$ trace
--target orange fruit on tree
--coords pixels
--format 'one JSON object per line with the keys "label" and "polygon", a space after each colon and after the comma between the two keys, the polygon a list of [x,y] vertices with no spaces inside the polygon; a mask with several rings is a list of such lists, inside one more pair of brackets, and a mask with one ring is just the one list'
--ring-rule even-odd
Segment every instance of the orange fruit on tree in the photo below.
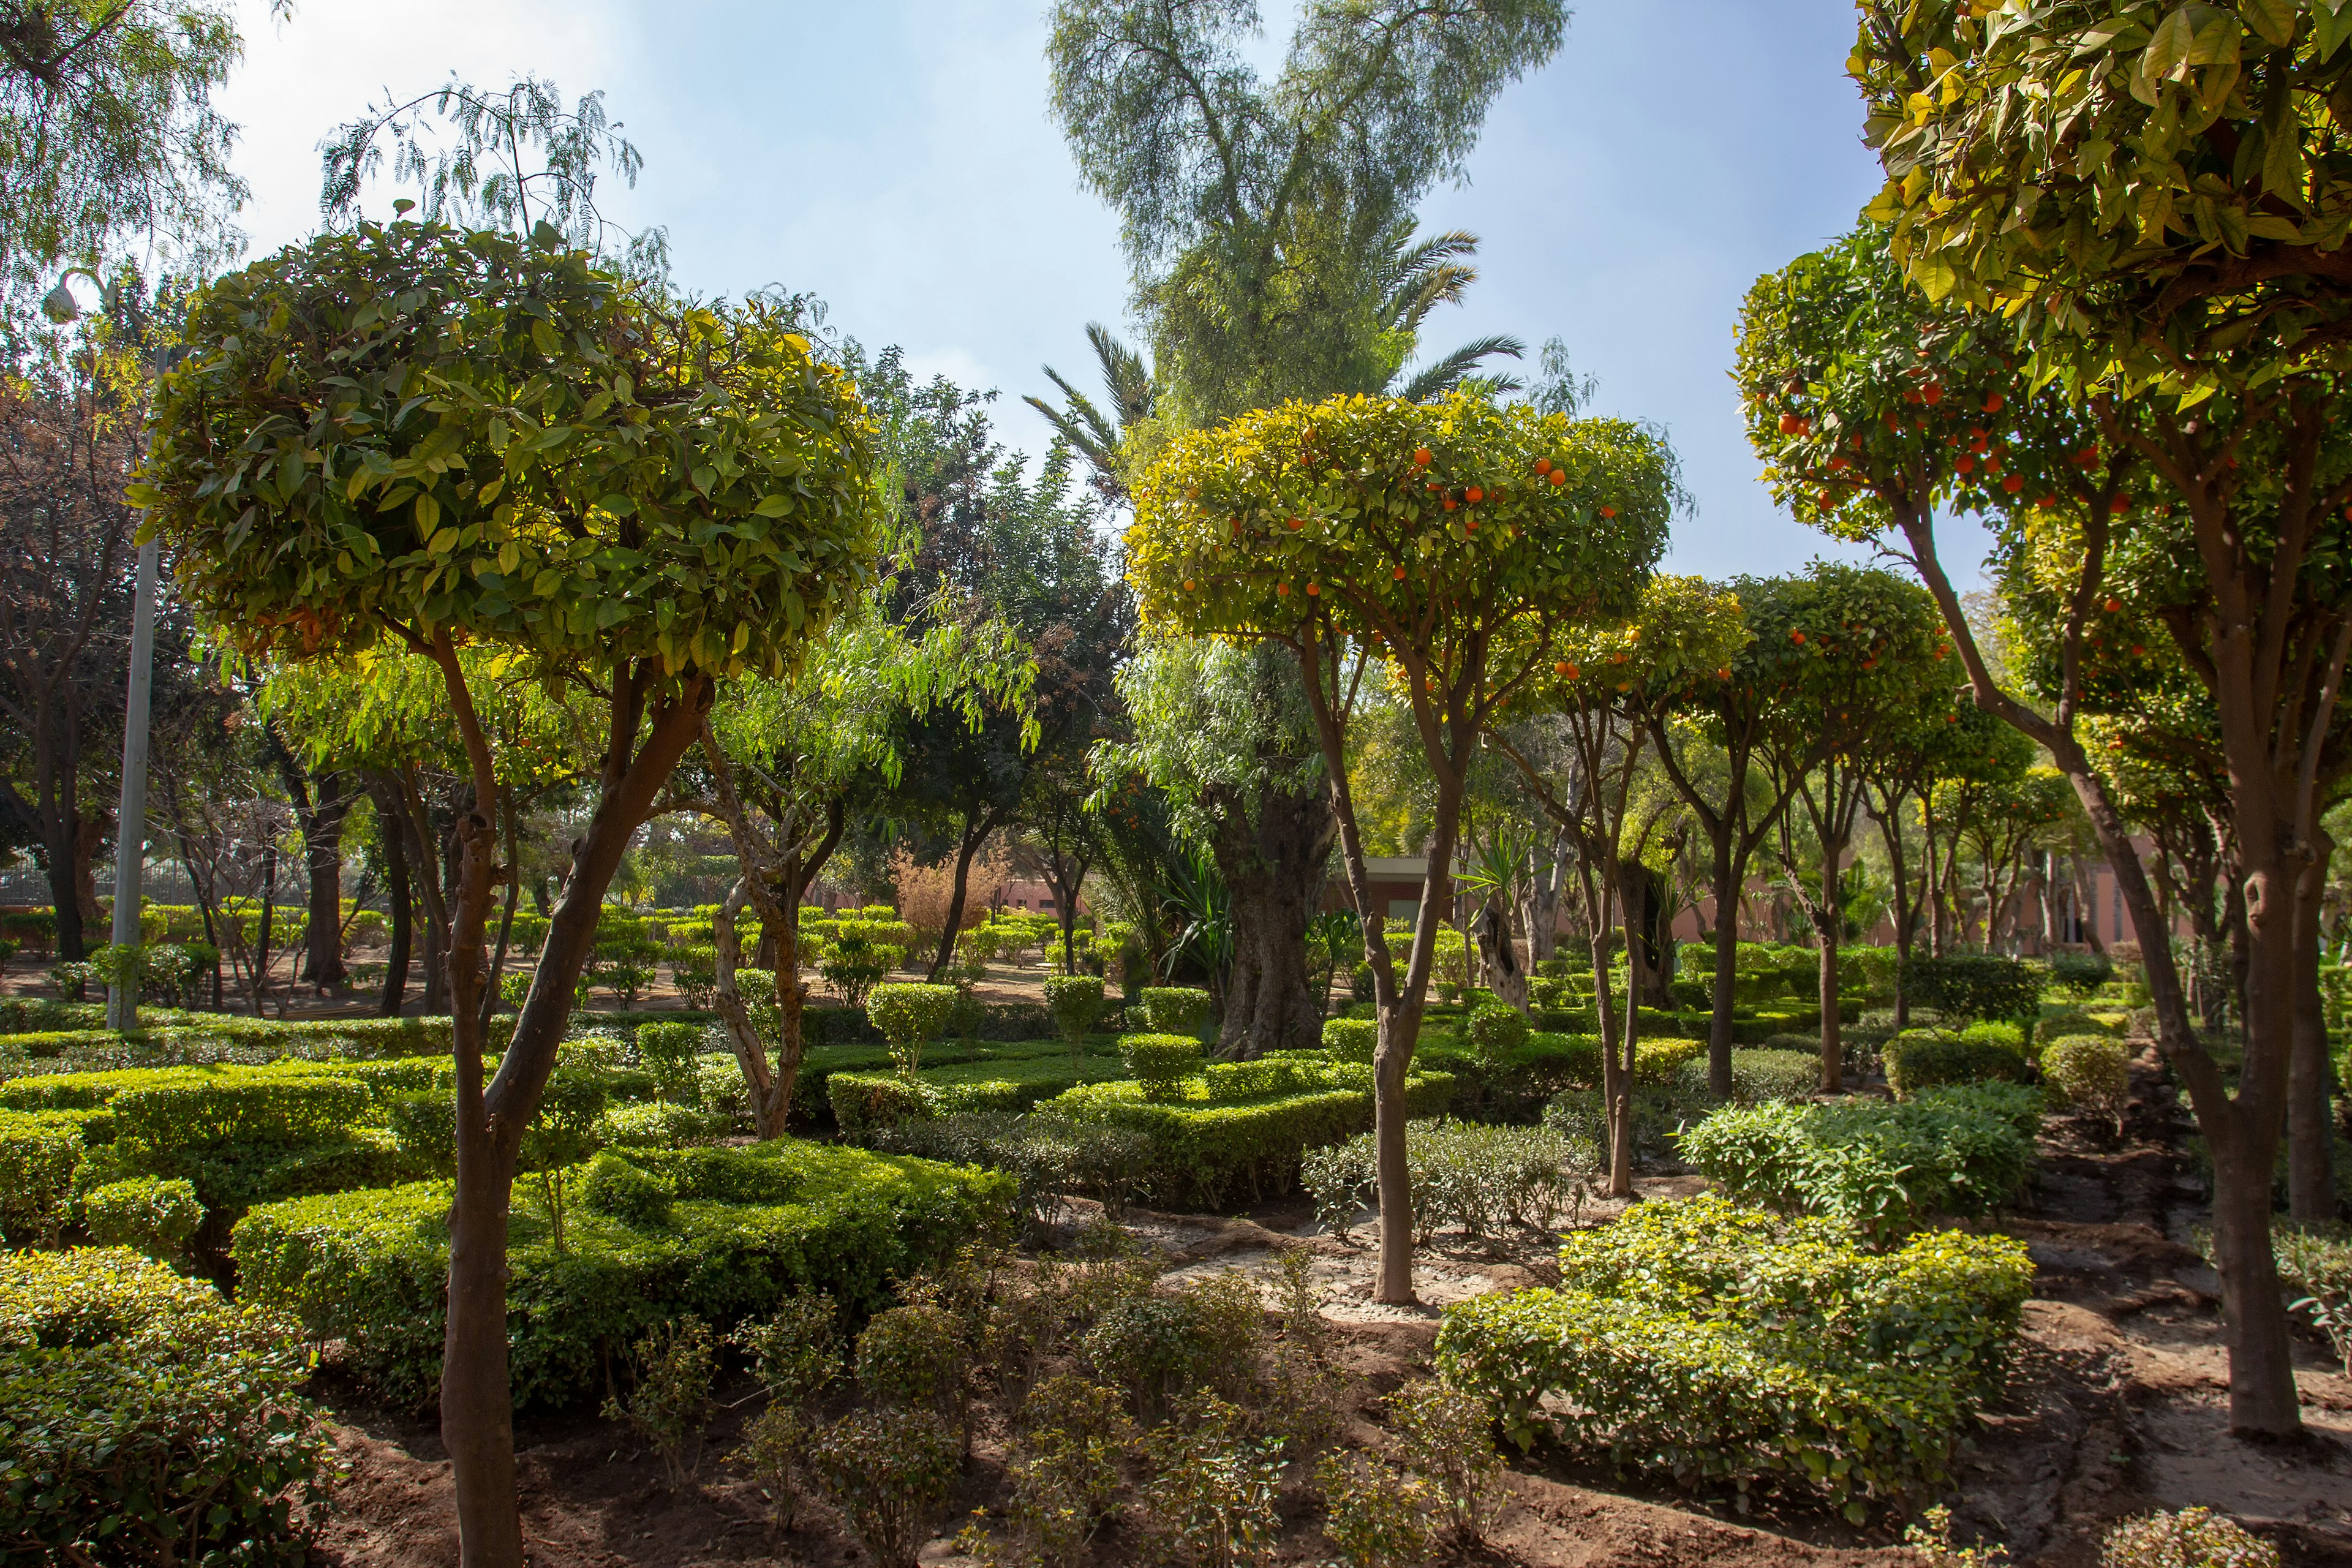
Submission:
{"label": "orange fruit on tree", "polygon": [[2112,614],[2120,610],[2123,606],[2119,598],[2110,596],[2105,600],[2104,605],[2105,611]]}
{"label": "orange fruit on tree", "polygon": [[1405,567],[1400,565],[1393,568],[1392,576],[1395,581],[1403,581],[1406,576]]}
{"label": "orange fruit on tree", "polygon": [[2010,493],[2014,494],[2022,490],[2024,481],[2021,476],[2011,474],[2002,479],[2002,488]]}
{"label": "orange fruit on tree", "polygon": [[1412,458],[1413,464],[1418,467],[1426,467],[1432,460],[1432,455],[1429,449],[1424,447],[1416,448]]}
{"label": "orange fruit on tree", "polygon": [[1616,513],[1613,506],[1604,504],[1599,508],[1600,515],[1605,519],[1613,519]]}
{"label": "orange fruit on tree", "polygon": [[1565,471],[1555,468],[1549,476],[1550,483],[1556,487],[1563,486],[1565,482]]}
{"label": "orange fruit on tree", "polygon": [[1996,391],[1987,395],[1982,405],[1985,413],[1998,413],[2004,405],[2003,395]]}
{"label": "orange fruit on tree", "polygon": [[1474,486],[1466,489],[1465,494],[1465,500],[1473,504],[1476,504],[1484,499],[1484,492],[1481,488]]}

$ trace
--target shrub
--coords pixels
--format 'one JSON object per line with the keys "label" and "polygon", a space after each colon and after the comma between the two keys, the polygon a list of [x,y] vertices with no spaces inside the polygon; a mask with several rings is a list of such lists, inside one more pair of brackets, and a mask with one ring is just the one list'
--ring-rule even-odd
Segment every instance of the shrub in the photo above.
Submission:
{"label": "shrub", "polygon": [[[628,1160],[672,1184],[677,1198],[669,1225],[643,1227],[589,1211],[572,1216],[568,1256],[555,1255],[542,1224],[519,1213],[509,1240],[510,1363],[517,1405],[560,1404],[600,1384],[604,1346],[631,1342],[657,1323],[691,1316],[722,1329],[765,1311],[794,1291],[827,1290],[852,1314],[887,1305],[891,1283],[992,1223],[1012,1200],[1011,1182],[996,1173],[782,1140],[741,1149],[709,1148],[633,1153]],[[427,1405],[438,1384],[447,1258],[446,1183],[421,1184],[278,1203],[248,1212],[231,1237],[241,1291],[256,1302],[298,1313],[314,1340],[346,1339],[352,1374],[388,1403]]]}
{"label": "shrub", "polygon": [[638,1228],[656,1228],[669,1224],[676,1194],[671,1184],[624,1158],[609,1153],[600,1153],[590,1163],[581,1180],[580,1203],[591,1212],[606,1215]]}
{"label": "shrub", "polygon": [[856,1375],[860,1389],[871,1402],[887,1405],[929,1408],[961,1424],[968,1354],[963,1326],[955,1314],[937,1305],[910,1302],[875,1315],[856,1340]]}
{"label": "shrub", "polygon": [[2120,1034],[2122,1030],[2111,1026],[2097,1016],[2080,1009],[2061,1009],[2041,1017],[2034,1025],[2033,1037],[2037,1044],[2046,1044],[2066,1036],[2087,1035],[2113,1036]]}
{"label": "shrub", "polygon": [[80,1200],[85,1226],[98,1246],[128,1247],[163,1263],[184,1256],[205,1215],[192,1183],[147,1176],[131,1178],[98,1186]]}
{"label": "shrub", "polygon": [[839,1373],[840,1359],[835,1342],[837,1309],[831,1296],[818,1290],[786,1295],[767,1318],[744,1325],[732,1341],[751,1357],[753,1369],[771,1400],[796,1405],[811,1404],[822,1395]]}
{"label": "shrub", "polygon": [[2161,1511],[2117,1524],[2104,1539],[2101,1560],[2102,1568],[2279,1568],[2281,1558],[2277,1546],[2250,1533],[2233,1521],[2200,1506],[2175,1512]]}
{"label": "shrub", "polygon": [[[1738,1105],[1806,1099],[1818,1089],[1822,1067],[1816,1051],[1759,1047],[1731,1052],[1733,1085],[1731,1101]],[[1683,1064],[1677,1071],[1677,1089],[1694,1100],[1706,1094],[1709,1079],[1709,1063],[1702,1057],[1696,1057]]]}
{"label": "shrub", "polygon": [[1151,1031],[1163,1034],[1196,1034],[1209,1019],[1213,1005],[1208,992],[1194,988],[1169,987],[1145,987],[1139,992],[1139,1004]]}
{"label": "shrub", "polygon": [[864,1005],[883,977],[898,967],[906,955],[903,948],[845,939],[830,943],[816,965],[819,975],[854,1009]]}
{"label": "shrub", "polygon": [[[1037,1112],[1064,1121],[1123,1128],[1144,1136],[1150,1152],[1139,1184],[1142,1193],[1161,1207],[1214,1208],[1239,1194],[1256,1201],[1297,1191],[1305,1151],[1349,1138],[1373,1123],[1369,1068],[1332,1068],[1334,1088],[1226,1104],[1209,1102],[1204,1083],[1185,1082],[1181,1100],[1149,1101],[1139,1082],[1113,1082],[1077,1086],[1040,1105]],[[1429,1116],[1444,1110],[1454,1086],[1451,1076],[1435,1072],[1408,1076],[1405,1087],[1408,1115]],[[1352,1083],[1341,1075],[1361,1075]]]}
{"label": "shrub", "polygon": [[2037,1012],[2041,981],[2022,961],[1987,954],[1964,954],[1937,957],[1916,954],[1902,965],[1904,991],[1912,1005],[1931,1008],[1948,1019],[2030,1018]]}
{"label": "shrub", "polygon": [[2085,952],[2060,952],[2052,958],[2050,964],[2052,978],[2056,984],[2078,995],[2088,995],[2108,983],[2114,976],[2114,964],[2104,953]]}
{"label": "shrub", "polygon": [[1210,1394],[1192,1403],[1186,1419],[1168,1423],[1148,1435],[1143,1443],[1149,1477],[1144,1489],[1145,1500],[1160,1535],[1207,1568],[1230,1568],[1231,1564],[1258,1560],[1279,1535],[1280,1521],[1276,1508],[1282,1467],[1280,1439],[1252,1440],[1241,1410]]}
{"label": "shrub", "polygon": [[1340,1568],[1420,1568],[1430,1561],[1437,1541],[1431,1522],[1441,1506],[1426,1484],[1352,1452],[1328,1453],[1318,1465],[1317,1481],[1324,1495],[1326,1510],[1323,1531]]}
{"label": "shrub", "polygon": [[550,1226],[552,1244],[558,1254],[566,1250],[565,1218],[572,1169],[590,1157],[599,1146],[598,1125],[609,1098],[609,1088],[602,1073],[564,1064],[560,1060],[542,1090],[539,1105],[525,1129],[520,1144],[519,1168],[533,1175]]}
{"label": "shrub", "polygon": [[1204,1388],[1240,1397],[1251,1393],[1264,1339],[1264,1307],[1254,1283],[1237,1273],[1214,1274],[1186,1286],[1135,1296],[1118,1302],[1101,1315],[1083,1338],[1083,1354],[1099,1379],[1126,1390],[1139,1416],[1148,1422],[1159,1420],[1188,1392]]}
{"label": "shrub", "polygon": [[2045,1046],[2040,1058],[2042,1080],[2057,1101],[2067,1108],[2110,1120],[2120,1131],[2129,1096],[2128,1051],[2124,1044],[2105,1036],[2080,1035],[2061,1037]]}
{"label": "shrub", "polygon": [[2032,1168],[2033,1144],[2013,1123],[2014,1106],[1997,1097],[1990,1101],[1972,1089],[1940,1089],[1906,1105],[1864,1100],[1724,1107],[1680,1136],[1683,1154],[1727,1196],[1789,1213],[1827,1215],[1857,1227],[1874,1243],[1884,1244],[1940,1215],[1988,1214],[2021,1189]]}
{"label": "shrub", "polygon": [[662,1099],[691,1104],[698,1099],[697,1067],[707,1030],[700,1024],[663,1022],[640,1025],[634,1042],[639,1062],[652,1077]]}
{"label": "shrub", "polygon": [[301,1390],[310,1365],[295,1328],[253,1309],[231,1307],[212,1287],[117,1248],[0,1257],[0,1558],[11,1562],[303,1563],[309,1550],[298,1507],[317,1518],[331,1472],[331,1442]]}
{"label": "shrub", "polygon": [[1898,1100],[1908,1100],[1928,1088],[1996,1081],[2023,1082],[2028,1075],[2022,1052],[2003,1044],[1908,1030],[1890,1040],[1881,1052],[1889,1088]]}
{"label": "shrub", "polygon": [[1055,1020],[1055,1026],[1075,1057],[1083,1053],[1087,1035],[1096,1027],[1107,1006],[1101,978],[1089,975],[1050,976],[1044,984],[1045,1001]]}
{"label": "shrub", "polygon": [[677,1323],[658,1325],[635,1342],[633,1353],[636,1379],[626,1400],[608,1399],[604,1411],[606,1419],[623,1418],[660,1453],[668,1487],[675,1492],[688,1487],[698,1467],[717,1366],[715,1347],[709,1328],[689,1317]]}
{"label": "shrub", "polygon": [[84,1153],[84,1137],[79,1128],[55,1116],[0,1111],[0,1239],[14,1247],[51,1245],[66,1217],[66,1203]]}
{"label": "shrub", "polygon": [[[1511,1224],[1548,1228],[1561,1211],[1580,1205],[1597,1157],[1552,1130],[1485,1125],[1439,1119],[1408,1124],[1407,1140],[1414,1235],[1418,1245],[1444,1225],[1457,1226],[1473,1236],[1494,1235]],[[1302,1163],[1302,1181],[1316,1202],[1317,1217],[1333,1235],[1346,1239],[1355,1213],[1376,1199],[1376,1162],[1372,1136],[1363,1133],[1343,1144],[1308,1152]]]}
{"label": "shrub", "polygon": [[1529,1030],[1527,1021],[1517,1010],[1498,1004],[1480,1007],[1470,1014],[1462,1027],[1477,1061],[1501,1065],[1528,1041]]}
{"label": "shrub", "polygon": [[1161,1033],[1122,1036],[1118,1042],[1121,1059],[1129,1074],[1142,1086],[1146,1098],[1158,1101],[1173,1100],[1182,1080],[1200,1072],[1202,1055],[1202,1041],[1191,1036]]}
{"label": "shrub", "polygon": [[2282,1280],[2290,1290],[2302,1292],[2290,1310],[2306,1312],[2330,1342],[2347,1375],[2352,1375],[2352,1235],[2339,1226],[2314,1227],[2282,1223],[2273,1225],[2273,1257]]}
{"label": "shrub", "polygon": [[1012,1553],[1001,1553],[985,1531],[973,1528],[958,1537],[958,1549],[989,1564],[1037,1562],[1056,1568],[1074,1568],[1086,1561],[1086,1547],[1114,1504],[1123,1481],[1118,1462],[1134,1445],[1138,1434],[1118,1392],[1067,1373],[1046,1379],[1033,1391],[1022,1411],[1024,1427],[1006,1468],[1011,1489],[1005,1510],[1014,1540]]}
{"label": "shrub", "polygon": [[1685,1483],[1729,1482],[1744,1493],[1758,1482],[1811,1489],[1858,1523],[1873,1500],[1900,1500],[1947,1483],[1957,1446],[2012,1341],[2032,1272],[2022,1244],[2005,1237],[1926,1232],[1893,1254],[1864,1253],[1835,1221],[1779,1218],[1711,1195],[1640,1205],[1612,1226],[1570,1234],[1560,1251],[1562,1287],[1478,1298],[1449,1309],[1437,1344],[1441,1375],[1491,1401],[1505,1432],[1524,1445],[1547,1425],[1572,1447],[1666,1471]]}
{"label": "shrub", "polygon": [[1482,1537],[1494,1511],[1504,1465],[1492,1442],[1492,1408],[1486,1396],[1441,1377],[1408,1386],[1390,1398],[1390,1416],[1399,1438],[1398,1458],[1409,1468],[1427,1479],[1442,1500],[1448,1526],[1458,1541],[1473,1541]]}
{"label": "shrub", "polygon": [[1323,1047],[1333,1060],[1366,1064],[1373,1062],[1378,1042],[1378,1025],[1375,1019],[1331,1018],[1323,1023],[1321,1034]]}
{"label": "shrub", "polygon": [[902,1074],[910,1076],[919,1069],[923,1045],[948,1026],[960,995],[953,987],[916,984],[877,985],[866,999],[866,1014],[887,1040],[892,1061]]}
{"label": "shrub", "polygon": [[716,996],[717,956],[715,948],[707,944],[675,948],[669,956],[672,981],[688,1006],[698,1011],[709,1008]]}
{"label": "shrub", "polygon": [[922,1409],[857,1410],[820,1431],[810,1447],[810,1465],[876,1568],[917,1568],[919,1550],[929,1537],[928,1520],[949,1495],[960,1458],[960,1443],[937,1415]]}

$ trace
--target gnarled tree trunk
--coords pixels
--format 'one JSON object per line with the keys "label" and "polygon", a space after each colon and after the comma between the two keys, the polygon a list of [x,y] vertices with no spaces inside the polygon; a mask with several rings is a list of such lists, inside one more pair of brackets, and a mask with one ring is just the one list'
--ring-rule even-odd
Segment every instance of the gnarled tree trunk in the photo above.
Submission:
{"label": "gnarled tree trunk", "polygon": [[1217,1049],[1227,1059],[1248,1059],[1272,1049],[1309,1048],[1319,1044],[1323,1012],[1307,961],[1305,937],[1320,901],[1338,826],[1328,794],[1319,790],[1308,795],[1266,792],[1253,823],[1247,811],[1234,805],[1221,818],[1212,850],[1228,888],[1234,928],[1234,957]]}

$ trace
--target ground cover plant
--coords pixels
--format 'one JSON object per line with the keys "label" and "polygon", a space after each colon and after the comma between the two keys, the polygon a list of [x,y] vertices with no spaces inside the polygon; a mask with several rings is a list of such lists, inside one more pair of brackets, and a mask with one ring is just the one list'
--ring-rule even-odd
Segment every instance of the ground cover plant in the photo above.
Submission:
{"label": "ground cover plant", "polygon": [[1504,1430],[1524,1444],[1547,1434],[1572,1448],[1700,1488],[1779,1486],[1815,1495],[1858,1521],[1874,1506],[1916,1499],[1946,1482],[1968,1420],[2001,1365],[2033,1272],[2021,1245],[2005,1238],[1929,1231],[1886,1253],[1864,1251],[1836,1221],[1780,1217],[1710,1195],[1643,1205],[1610,1227],[1575,1233],[1561,1247],[1561,1287],[1479,1299],[1448,1310],[1438,1344],[1444,1373],[1492,1401]]}

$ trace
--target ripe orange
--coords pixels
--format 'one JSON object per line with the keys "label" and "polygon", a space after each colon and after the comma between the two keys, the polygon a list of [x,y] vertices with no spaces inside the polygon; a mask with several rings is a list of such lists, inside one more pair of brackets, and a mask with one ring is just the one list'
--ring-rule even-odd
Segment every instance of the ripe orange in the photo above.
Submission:
{"label": "ripe orange", "polygon": [[1446,496],[1442,502],[1443,510],[1451,511],[1456,509],[1456,501],[1450,496]]}
{"label": "ripe orange", "polygon": [[1469,503],[1475,504],[1481,501],[1484,498],[1484,492],[1481,488],[1474,486],[1466,489],[1465,498]]}
{"label": "ripe orange", "polygon": [[1286,582],[1283,582],[1276,584],[1276,592],[1278,596],[1287,596],[1289,590]]}
{"label": "ripe orange", "polygon": [[1192,579],[1185,579],[1182,584],[1183,590],[1188,593],[1195,591],[1195,582]]}
{"label": "ripe orange", "polygon": [[1801,631],[1792,631],[1792,637],[1795,644],[1801,645],[1806,642],[1806,635]]}
{"label": "ripe orange", "polygon": [[2011,474],[2002,480],[2002,488],[2010,493],[2014,494],[2022,490],[2024,481],[2021,476]]}
{"label": "ripe orange", "polygon": [[1983,404],[1983,410],[1988,413],[1998,413],[2004,405],[2004,399],[2001,394],[1995,392],[1988,394]]}
{"label": "ripe orange", "polygon": [[1413,464],[1418,467],[1426,467],[1432,460],[1432,455],[1429,449],[1424,447],[1416,448],[1412,458]]}
{"label": "ripe orange", "polygon": [[1783,414],[1778,422],[1780,433],[1784,435],[1794,435],[1799,432],[1801,423],[1798,416],[1792,414]]}
{"label": "ripe orange", "polygon": [[1616,514],[1615,509],[1612,506],[1605,504],[1599,508],[1600,515],[1605,519],[1613,519]]}
{"label": "ripe orange", "polygon": [[1955,461],[1956,471],[1964,475],[1970,473],[1975,466],[1975,460],[1970,457],[1963,455]]}
{"label": "ripe orange", "polygon": [[2111,596],[2105,600],[2104,607],[2107,613],[2114,613],[2119,611],[2122,607],[2122,603],[2119,598]]}
{"label": "ripe orange", "polygon": [[1319,585],[1312,581],[1307,584],[1306,591],[1309,596],[1319,596]]}
{"label": "ripe orange", "polygon": [[1566,661],[1557,661],[1554,668],[1556,674],[1565,677],[1569,673],[1570,667]]}
{"label": "ripe orange", "polygon": [[1539,475],[1549,474],[1554,465],[1549,458],[1539,458],[1534,465],[1536,472]]}
{"label": "ripe orange", "polygon": [[1555,468],[1549,474],[1549,482],[1556,487],[1563,486],[1565,482],[1565,471]]}
{"label": "ripe orange", "polygon": [[1406,570],[1400,565],[1393,569],[1392,576],[1395,581],[1403,581],[1406,576]]}
{"label": "ripe orange", "polygon": [[1921,389],[1921,395],[1924,401],[1931,406],[1939,403],[1943,394],[1943,390],[1938,383],[1930,382]]}
{"label": "ripe orange", "polygon": [[2129,501],[2126,496],[2119,494],[2113,498],[2110,509],[2112,512],[2119,515],[2129,510]]}

